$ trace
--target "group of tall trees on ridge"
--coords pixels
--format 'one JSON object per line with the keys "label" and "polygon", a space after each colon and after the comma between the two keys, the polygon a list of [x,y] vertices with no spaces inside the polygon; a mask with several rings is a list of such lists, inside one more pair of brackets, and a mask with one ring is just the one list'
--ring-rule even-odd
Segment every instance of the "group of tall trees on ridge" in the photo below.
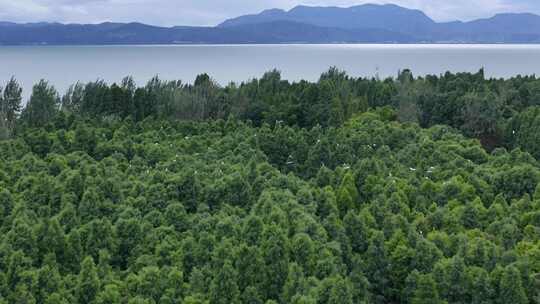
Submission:
{"label": "group of tall trees on ridge", "polygon": [[[193,84],[185,84],[180,81],[164,81],[155,76],[144,87],[137,87],[133,79],[128,76],[118,84],[109,85],[101,80],[85,84],[79,83],[73,85],[61,98],[51,85],[43,80],[36,84],[18,123],[30,127],[39,127],[51,122],[57,113],[90,117],[117,117],[121,119],[129,117],[137,122],[147,118],[191,120],[226,119],[230,116],[245,121],[250,121],[255,125],[283,123],[303,128],[339,126],[357,113],[364,112],[371,108],[389,106],[395,109],[400,121],[419,123],[423,128],[440,124],[449,125],[462,131],[465,135],[479,139],[490,150],[496,147],[523,147],[536,156],[540,156],[534,135],[539,133],[529,127],[538,116],[535,107],[540,106],[540,80],[533,76],[520,76],[508,79],[486,79],[482,69],[477,73],[448,73],[438,76],[431,75],[415,78],[409,70],[402,70],[395,79],[353,78],[335,68],[331,68],[315,83],[303,81],[291,83],[282,79],[278,71],[270,71],[261,78],[252,80],[239,85],[232,83],[224,87],[219,86],[206,74],[199,75]],[[2,114],[7,120],[2,128],[4,136],[14,131],[17,113],[21,110],[21,89],[13,78],[4,89]]]}
{"label": "group of tall trees on ridge", "polygon": [[391,80],[352,78],[337,69],[329,69],[317,83],[284,81],[275,70],[247,83],[220,87],[206,75],[200,75],[193,84],[155,79],[138,88],[131,77],[111,86],[101,81],[74,85],[62,98],[46,80],[35,85],[26,107],[22,107],[21,90],[14,78],[6,84],[0,99],[3,138],[0,142],[0,303],[125,303],[130,304],[209,303],[322,303],[368,303],[455,304],[462,303],[531,304],[540,303],[540,123],[540,81],[533,76],[486,80],[482,72],[415,77],[407,69]]}

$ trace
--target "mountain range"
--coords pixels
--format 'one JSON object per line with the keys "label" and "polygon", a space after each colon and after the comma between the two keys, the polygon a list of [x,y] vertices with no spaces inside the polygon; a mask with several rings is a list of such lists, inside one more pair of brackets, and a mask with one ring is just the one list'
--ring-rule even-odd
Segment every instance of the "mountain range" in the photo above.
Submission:
{"label": "mountain range", "polygon": [[56,23],[32,23],[20,24],[0,21],[0,45],[71,45],[144,44],[254,44],[287,43],[540,43],[540,16],[528,13],[513,13],[499,14],[489,18],[465,22],[436,22],[420,10],[409,9],[391,4],[382,5],[366,4],[346,8],[298,6],[288,11],[277,9],[266,10],[258,14],[242,16],[227,20],[214,27],[198,27],[188,26],[160,27],[137,23],[66,24]]}

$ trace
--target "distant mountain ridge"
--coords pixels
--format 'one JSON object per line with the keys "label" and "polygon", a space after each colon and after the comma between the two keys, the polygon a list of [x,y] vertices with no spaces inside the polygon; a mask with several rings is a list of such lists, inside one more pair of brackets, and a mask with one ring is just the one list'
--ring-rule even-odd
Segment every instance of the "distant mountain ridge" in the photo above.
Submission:
{"label": "distant mountain ridge", "polygon": [[540,16],[529,13],[511,13],[499,14],[489,18],[475,20],[468,22],[459,21],[438,23],[419,10],[410,9],[392,4],[379,5],[373,4],[365,4],[346,8],[336,7],[318,7],[298,6],[288,11],[280,10],[267,10],[259,14],[242,16],[224,21],[217,27],[224,27],[245,26],[253,24],[284,20],[310,24],[323,27],[331,27],[349,29],[382,29],[415,37],[416,42],[447,42],[492,43],[519,42],[524,43],[531,42],[540,42]]}
{"label": "distant mountain ridge", "polygon": [[422,30],[427,27],[435,25],[435,22],[421,11],[404,8],[393,4],[380,5],[370,4],[366,4],[347,8],[335,7],[320,7],[298,6],[289,11],[279,10],[272,10],[264,11],[258,15],[249,15],[227,20],[218,26],[221,27],[226,27],[268,22],[285,21],[292,21],[302,23],[310,24],[322,27],[331,27],[348,29],[371,28],[383,29],[390,31],[410,33],[416,30]]}
{"label": "distant mountain ridge", "polygon": [[499,14],[492,17],[465,22],[458,21],[438,23],[421,11],[390,4],[383,5],[365,4],[346,8],[298,6],[288,11],[277,9],[266,10],[258,14],[247,15],[227,20],[215,27],[201,27],[185,26],[163,27],[134,23],[71,24],[49,23],[37,23],[19,24],[8,22],[0,22],[0,45],[75,45],[108,44],[242,44],[257,43],[261,44],[278,43],[540,43],[540,16],[528,13],[513,13]]}

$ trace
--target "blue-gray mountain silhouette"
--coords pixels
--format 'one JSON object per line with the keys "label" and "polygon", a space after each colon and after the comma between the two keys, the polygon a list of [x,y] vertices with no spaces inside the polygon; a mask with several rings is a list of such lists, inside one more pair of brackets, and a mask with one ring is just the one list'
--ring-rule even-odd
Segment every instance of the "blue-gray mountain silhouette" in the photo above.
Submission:
{"label": "blue-gray mountain silhouette", "polygon": [[0,45],[52,45],[127,44],[224,44],[271,43],[457,43],[540,43],[540,16],[527,13],[518,14],[512,13],[500,14],[490,18],[464,22],[459,21],[440,23],[436,22],[421,11],[404,8],[396,5],[383,5],[367,4],[347,8],[298,6],[288,11],[276,9],[266,10],[259,14],[242,16],[227,20],[215,27],[190,27],[186,26],[160,27],[136,23],[107,23],[86,25],[82,24],[39,23],[18,24],[7,22],[0,22]]}

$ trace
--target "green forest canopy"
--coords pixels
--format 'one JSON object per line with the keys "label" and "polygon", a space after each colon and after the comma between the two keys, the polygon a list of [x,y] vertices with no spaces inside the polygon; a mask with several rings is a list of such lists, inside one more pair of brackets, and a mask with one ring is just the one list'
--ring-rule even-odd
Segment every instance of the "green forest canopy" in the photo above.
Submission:
{"label": "green forest canopy", "polygon": [[352,78],[333,67],[315,83],[284,81],[276,70],[266,73],[261,79],[220,87],[207,75],[200,75],[192,85],[155,78],[143,87],[137,87],[131,77],[111,86],[102,81],[74,85],[62,98],[46,80],[36,84],[24,109],[21,102],[21,89],[14,78],[5,85],[0,100],[0,236],[0,303],[211,303],[505,303],[527,304],[540,302],[540,80],[533,76],[506,79],[485,79],[483,72],[414,77],[408,69],[389,79]]}

